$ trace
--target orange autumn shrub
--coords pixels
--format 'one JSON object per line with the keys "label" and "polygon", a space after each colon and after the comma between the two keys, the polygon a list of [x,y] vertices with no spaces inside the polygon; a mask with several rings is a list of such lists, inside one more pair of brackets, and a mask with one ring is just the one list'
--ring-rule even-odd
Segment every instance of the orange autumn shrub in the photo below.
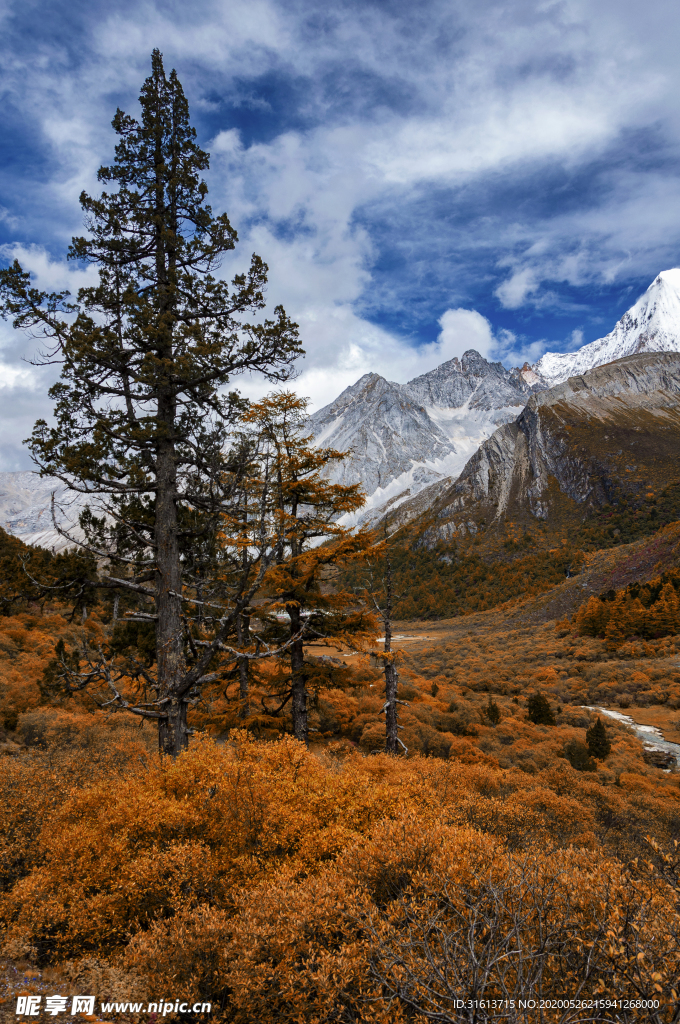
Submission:
{"label": "orange autumn shrub", "polygon": [[110,786],[128,770],[131,763],[138,765],[148,756],[148,741],[128,719],[120,719],[112,726],[103,715],[77,715],[47,708],[23,715],[30,728],[30,734],[40,742],[18,757],[4,757],[1,762],[0,779],[0,892],[5,892],[43,861],[49,851],[43,839],[72,796],[92,786],[94,779],[101,787]]}
{"label": "orange autumn shrub", "polygon": [[[76,972],[96,959],[118,971],[139,1000],[167,990],[214,1003],[223,1022],[406,1021],[426,988],[428,963],[462,971],[460,985],[486,999],[503,988],[523,992],[521,978],[488,967],[477,990],[472,985],[463,934],[472,934],[478,951],[502,950],[503,937],[514,927],[527,965],[538,957],[545,992],[579,992],[586,948],[593,950],[588,991],[610,991],[623,980],[639,993],[660,990],[668,998],[677,976],[677,894],[671,881],[644,871],[645,831],[654,831],[665,846],[679,826],[677,780],[664,777],[661,787],[642,774],[576,773],[566,761],[534,774],[496,767],[489,759],[464,764],[462,748],[473,749],[471,738],[454,737],[460,759],[368,757],[338,745],[317,756],[289,737],[266,744],[242,732],[219,744],[200,737],[176,762],[162,761],[131,740],[102,742],[99,761],[90,747],[54,744],[6,760],[7,771],[0,775],[0,798],[9,811],[0,820],[3,883],[0,898],[0,925],[4,954],[45,964],[70,963]],[[433,910],[437,905],[458,945],[443,949]],[[409,987],[401,989],[391,965],[400,962]],[[537,950],[536,937],[541,928],[554,943]],[[447,1014],[450,993],[437,988],[436,997]],[[638,856],[639,869],[624,868],[631,855]],[[633,977],[638,952],[646,954]]]}
{"label": "orange autumn shrub", "polygon": [[113,782],[105,772],[87,788],[67,794],[39,835],[38,867],[17,882],[0,904],[0,912],[14,941],[24,940],[45,962],[86,951],[117,948],[126,934],[148,926],[156,914],[173,914],[200,901],[208,886],[217,894],[258,877],[261,872],[284,861],[296,864],[302,872],[321,860],[333,857],[374,820],[394,812],[416,792],[424,814],[435,806],[436,796],[427,793],[425,781],[416,773],[404,779],[404,786],[394,785],[397,766],[378,758],[365,765],[356,758],[342,771],[325,768],[301,744],[287,737],[275,743],[258,743],[246,735],[232,745],[218,747],[207,741],[173,763],[146,760]]}
{"label": "orange autumn shrub", "polygon": [[193,911],[204,902],[227,907],[236,890],[257,885],[263,877],[284,867],[302,877],[335,859],[379,822],[414,811],[424,827],[438,820],[510,839],[514,850],[538,840],[545,849],[573,844],[599,849],[603,842],[617,841],[633,851],[652,826],[663,843],[680,827],[680,805],[675,788],[629,793],[635,806],[622,804],[623,787],[584,781],[565,761],[552,774],[502,770],[490,764],[417,757],[407,761],[381,756],[318,757],[290,738],[264,744],[242,732],[224,745],[204,740],[174,762],[162,762],[139,747],[121,767],[114,755],[98,764],[86,750],[69,753],[56,767],[49,751],[10,761],[3,792],[11,811],[0,824],[2,841],[12,852],[14,866],[6,879],[0,914],[7,938],[48,963],[97,951],[119,952],[130,936],[146,930],[158,919]]}
{"label": "orange autumn shrub", "polygon": [[[36,709],[47,702],[42,686],[44,672],[55,653],[55,646],[61,638],[74,647],[85,638],[94,646],[102,639],[104,627],[96,611],[84,622],[70,622],[67,611],[63,609],[63,614],[59,611],[46,611],[44,615],[28,611],[9,616],[0,616],[0,725],[11,730],[16,730],[19,715]],[[84,695],[71,703],[82,706],[86,699]]]}
{"label": "orange autumn shrub", "polygon": [[[488,856],[461,855],[452,842],[442,845],[441,854],[379,913],[372,912],[369,930],[372,975],[381,982],[382,992],[429,1019],[460,1020],[458,999],[497,1000],[496,1006],[523,999],[572,1000],[584,995],[619,998],[624,991],[633,999],[659,999],[662,1010],[640,1015],[644,1019],[673,1020],[680,977],[680,918],[673,906],[678,887],[627,870],[619,863],[593,860],[588,852],[575,849],[545,853],[534,847],[525,857],[510,856],[499,846]],[[564,1002],[547,1019],[582,1021],[580,1009],[564,1014]],[[617,1019],[634,1019],[635,1012]]]}
{"label": "orange autumn shrub", "polygon": [[66,707],[44,706],[20,714],[17,719],[16,738],[30,748],[77,749],[88,750],[94,759],[119,757],[124,763],[141,751],[156,750],[157,741],[151,725],[143,720],[121,714],[110,716],[103,711],[87,712],[71,702]]}
{"label": "orange autumn shrub", "polygon": [[[549,852],[534,846],[521,856],[509,854],[502,843],[471,829],[424,822],[411,812],[392,820],[378,823],[335,861],[322,864],[315,874],[300,876],[286,867],[264,877],[254,888],[241,890],[229,913],[204,906],[158,923],[132,941],[124,956],[127,967],[143,971],[153,991],[164,991],[179,980],[192,999],[212,999],[224,1021],[242,1024],[270,1020],[300,1024],[324,1021],[397,1022],[413,1020],[414,1009],[444,1021],[467,1020],[455,1003],[461,999],[494,1000],[545,999],[573,999],[598,996],[659,999],[661,1011],[618,1019],[672,1021],[680,967],[680,919],[673,903],[677,893],[672,883],[607,860],[594,864],[591,853],[579,850]],[[543,1019],[580,1020],[577,1008],[573,1014],[548,1015]]]}

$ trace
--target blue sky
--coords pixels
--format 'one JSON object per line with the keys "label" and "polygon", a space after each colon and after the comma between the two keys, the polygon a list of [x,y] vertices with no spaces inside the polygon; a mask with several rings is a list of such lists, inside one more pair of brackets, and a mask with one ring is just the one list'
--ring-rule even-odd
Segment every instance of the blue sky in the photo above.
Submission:
{"label": "blue sky", "polygon": [[[208,180],[214,209],[227,210],[241,237],[235,265],[257,251],[271,265],[269,296],[298,319],[307,352],[296,387],[319,407],[369,369],[401,382],[472,346],[511,366],[603,336],[659,272],[680,262],[680,68],[676,55],[680,10],[671,0],[585,2],[392,0],[194,0],[190,3],[0,0],[0,122],[0,257],[18,256],[44,286],[77,288],[87,275],[64,261],[70,236],[82,232],[79,191],[97,191],[96,167],[110,159],[115,139],[109,123],[117,105],[133,113],[152,47],[158,46],[184,83],[201,144],[213,154]],[[49,411],[45,393],[54,370],[37,370],[21,360],[35,352],[35,343],[0,328],[0,469],[28,468],[21,444],[36,417]],[[245,380],[243,391],[255,394],[259,384]]]}

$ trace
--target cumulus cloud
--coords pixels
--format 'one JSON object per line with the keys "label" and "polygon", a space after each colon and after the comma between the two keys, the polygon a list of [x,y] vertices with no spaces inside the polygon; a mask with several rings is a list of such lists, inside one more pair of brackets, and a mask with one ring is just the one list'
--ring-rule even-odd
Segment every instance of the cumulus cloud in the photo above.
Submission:
{"label": "cumulus cloud", "polygon": [[[508,332],[499,332],[499,338],[495,338],[489,321],[474,309],[448,309],[439,320],[441,331],[435,341],[415,348],[408,341],[368,323],[354,313],[349,305],[334,308],[330,317],[325,310],[316,311],[309,308],[300,319],[301,335],[315,338],[312,359],[300,363],[300,374],[294,383],[295,390],[310,399],[310,411],[315,410],[333,401],[342,390],[354,383],[365,373],[376,372],[390,380],[403,383],[455,357],[460,358],[466,350],[475,349],[486,357],[494,357],[495,350],[502,348],[512,351],[507,339],[515,337]],[[261,397],[267,390],[267,384],[261,378],[242,379],[238,384],[241,392],[253,399]]]}
{"label": "cumulus cloud", "polygon": [[442,329],[435,343],[421,347],[419,355],[423,361],[435,361],[434,365],[462,355],[467,350],[474,349],[486,358],[496,346],[491,325],[487,319],[475,310],[460,308],[446,310],[438,321]]}
{"label": "cumulus cloud", "polygon": [[84,267],[55,258],[42,246],[35,244],[26,245],[19,243],[0,246],[0,254],[7,262],[18,260],[23,270],[30,273],[32,284],[40,290],[51,292],[68,291],[74,296],[80,288],[95,285],[98,279],[96,268],[90,264]]}
{"label": "cumulus cloud", "polygon": [[239,130],[235,128],[219,132],[210,144],[211,153],[233,157],[241,153],[243,148]]}

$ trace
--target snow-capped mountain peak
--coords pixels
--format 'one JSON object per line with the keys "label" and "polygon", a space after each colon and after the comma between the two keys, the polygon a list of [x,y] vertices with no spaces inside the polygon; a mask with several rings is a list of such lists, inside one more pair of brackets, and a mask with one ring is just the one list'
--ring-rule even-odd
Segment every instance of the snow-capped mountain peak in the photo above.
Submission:
{"label": "snow-capped mountain peak", "polygon": [[[518,373],[530,385],[548,388],[565,381],[571,376],[582,374],[596,367],[638,352],[672,352],[680,350],[680,268],[673,268],[661,272],[638,300],[621,318],[609,334],[584,346],[572,353],[546,353],[530,368],[525,365]],[[532,379],[531,374],[536,374],[537,380]]]}
{"label": "snow-capped mountain peak", "polygon": [[[680,267],[661,272],[609,334],[571,353],[546,353],[537,363],[509,371],[500,363],[490,362],[473,349],[404,384],[389,381],[375,372],[365,374],[333,402],[310,417],[309,424],[317,445],[350,452],[349,457],[331,467],[331,480],[346,484],[360,483],[369,498],[358,518],[380,516],[380,508],[396,508],[431,484],[457,478],[477,449],[502,425],[513,422],[531,396],[602,365],[639,352],[680,352]],[[54,483],[29,473],[0,473],[0,525],[28,541],[59,549],[66,541],[52,529],[50,496]],[[85,499],[79,497],[74,507],[63,510],[64,522],[73,522]],[[63,487],[57,486],[61,499]]]}

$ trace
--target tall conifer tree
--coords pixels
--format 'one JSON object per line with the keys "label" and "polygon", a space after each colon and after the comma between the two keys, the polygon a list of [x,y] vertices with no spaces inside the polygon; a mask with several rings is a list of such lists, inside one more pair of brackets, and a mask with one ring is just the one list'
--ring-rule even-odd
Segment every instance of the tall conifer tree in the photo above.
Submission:
{"label": "tall conifer tree", "polygon": [[99,169],[99,180],[111,187],[98,198],[81,195],[89,236],[73,240],[69,257],[98,266],[99,284],[82,290],[73,304],[66,293],[40,293],[17,262],[0,274],[3,316],[12,316],[15,326],[40,330],[51,346],[50,357],[63,360],[61,379],[51,390],[57,426],[38,421],[29,444],[41,472],[98,499],[102,515],[80,517],[90,550],[119,568],[100,580],[101,585],[133,594],[156,607],[145,616],[155,623],[156,676],[145,676],[151,694],[133,707],[118,694],[113,704],[158,720],[160,749],[173,755],[187,745],[186,704],[205,678],[214,656],[253,596],[251,572],[205,646],[191,649],[184,610],[189,585],[192,598],[212,556],[211,540],[229,503],[233,481],[239,477],[237,452],[226,453],[226,442],[238,399],[223,390],[235,374],[258,370],[274,381],[289,379],[294,358],[301,352],[296,326],[279,305],[272,319],[250,320],[263,306],[268,267],[254,254],[248,272],[236,275],[231,284],[214,276],[224,255],[234,249],[238,237],[226,214],[213,216],[201,172],[208,168],[208,155],[198,147],[186,99],[175,71],[166,76],[160,51],[152,52],[152,70],[140,93],[140,121],[118,110],[112,122],[119,139],[112,166]]}

